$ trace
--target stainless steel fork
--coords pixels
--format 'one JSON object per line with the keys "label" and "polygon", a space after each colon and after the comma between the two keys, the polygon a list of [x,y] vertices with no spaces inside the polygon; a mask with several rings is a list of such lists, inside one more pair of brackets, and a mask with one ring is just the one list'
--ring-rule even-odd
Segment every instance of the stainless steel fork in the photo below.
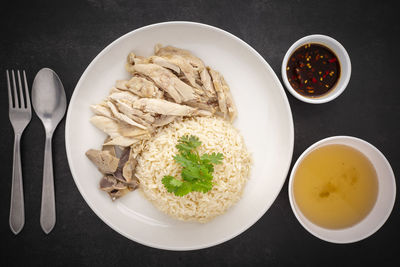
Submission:
{"label": "stainless steel fork", "polygon": [[[11,198],[9,223],[11,229],[14,234],[18,234],[22,230],[25,221],[24,210],[24,205],[23,186],[21,165],[20,148],[20,140],[23,132],[31,119],[31,105],[25,70],[23,73],[23,85],[21,82],[20,70],[17,71],[18,85],[18,90],[17,88],[14,70],[11,71],[12,87],[10,83],[10,75],[8,70],[6,71],[8,88],[9,104],[9,118],[13,128],[15,136],[14,139],[13,165]],[[25,90],[22,88],[24,84]]]}

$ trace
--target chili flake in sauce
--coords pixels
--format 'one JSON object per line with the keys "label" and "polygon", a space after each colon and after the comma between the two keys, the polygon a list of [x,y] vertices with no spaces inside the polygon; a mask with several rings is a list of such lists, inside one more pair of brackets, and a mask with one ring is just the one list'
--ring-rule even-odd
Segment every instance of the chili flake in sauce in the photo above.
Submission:
{"label": "chili flake in sauce", "polygon": [[302,95],[309,97],[319,97],[329,92],[336,84],[339,79],[340,73],[340,64],[338,58],[333,51],[332,51],[327,47],[319,44],[311,43],[302,46],[295,50],[295,51],[290,57],[286,69],[289,82],[296,91]]}

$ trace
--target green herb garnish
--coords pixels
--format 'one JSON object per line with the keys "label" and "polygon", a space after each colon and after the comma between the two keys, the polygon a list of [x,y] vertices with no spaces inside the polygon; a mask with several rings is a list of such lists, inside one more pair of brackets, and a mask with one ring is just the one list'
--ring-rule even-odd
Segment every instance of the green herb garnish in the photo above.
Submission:
{"label": "green herb garnish", "polygon": [[202,144],[198,137],[192,135],[190,136],[182,136],[178,141],[176,147],[180,153],[174,156],[174,160],[183,167],[181,174],[182,180],[179,180],[172,176],[164,176],[162,181],[168,192],[173,193],[178,196],[183,196],[193,191],[201,192],[205,193],[211,190],[213,185],[212,181],[213,177],[212,174],[214,170],[213,164],[221,164],[223,159],[223,154],[220,153],[204,154],[200,156],[196,149]]}

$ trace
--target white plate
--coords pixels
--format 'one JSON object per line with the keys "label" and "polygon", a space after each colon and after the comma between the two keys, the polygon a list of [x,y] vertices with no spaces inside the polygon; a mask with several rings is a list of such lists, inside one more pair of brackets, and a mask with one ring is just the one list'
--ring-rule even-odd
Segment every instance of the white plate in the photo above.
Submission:
{"label": "white plate", "polygon": [[[189,22],[167,22],[144,27],[131,32],[119,38],[104,49],[91,63],[84,72],[75,89],[69,105],[66,123],[66,150],[71,171],[78,189],[92,210],[107,224],[116,231],[130,239],[145,245],[157,248],[172,250],[190,250],[204,248],[222,243],[238,235],[250,227],[265,213],[275,200],[285,181],[292,157],[294,137],[293,124],[290,107],[283,88],[274,72],[265,60],[252,48],[243,41],[229,33],[211,26]],[[156,43],[167,44],[190,50],[208,65],[221,72],[230,86],[239,114],[234,124],[243,134],[247,147],[252,153],[254,163],[250,179],[247,184],[241,200],[224,214],[206,224],[182,222],[171,218],[159,211],[148,202],[139,191],[135,191],[114,202],[103,192],[97,188],[101,175],[92,163],[86,158],[85,153],[89,148],[99,148],[106,137],[103,133],[90,124],[89,119],[93,115],[89,108],[90,104],[97,103],[104,98],[117,79],[130,78],[123,67],[128,53],[134,51],[139,55],[150,56]]]}

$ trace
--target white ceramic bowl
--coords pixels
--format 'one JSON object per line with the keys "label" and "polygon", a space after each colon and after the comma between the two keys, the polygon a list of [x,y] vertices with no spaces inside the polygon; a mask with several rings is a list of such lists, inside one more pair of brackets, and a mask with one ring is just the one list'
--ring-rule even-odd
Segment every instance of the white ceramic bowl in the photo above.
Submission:
{"label": "white ceramic bowl", "polygon": [[[289,49],[286,53],[284,58],[282,64],[281,72],[283,81],[286,87],[291,94],[298,99],[305,102],[315,104],[319,104],[328,102],[336,98],[344,91],[347,86],[350,79],[351,73],[351,64],[349,56],[347,52],[343,46],[339,42],[332,38],[328,36],[317,34],[304,37],[295,42]],[[336,55],[340,63],[341,73],[339,77],[339,80],[334,88],[328,93],[319,97],[313,98],[304,96],[295,91],[289,83],[286,71],[287,63],[290,57],[295,51],[298,48],[309,43],[315,43],[324,45],[331,49]]]}
{"label": "white ceramic bowl", "polygon": [[[296,217],[305,229],[315,236],[323,240],[334,243],[352,243],[366,238],[376,232],[385,222],[388,218],[393,208],[396,195],[396,185],[393,171],[389,163],[385,157],[376,147],[365,141],[354,137],[346,136],[333,136],[317,142],[304,151],[295,164],[290,175],[289,186],[289,198],[292,209]],[[342,229],[330,229],[322,228],[308,220],[302,213],[298,207],[294,198],[293,191],[293,181],[297,168],[304,158],[312,151],[320,147],[333,144],[341,144],[351,146],[364,154],[372,163],[376,170],[378,178],[378,193],[377,200],[373,208],[365,218],[354,226]]]}

